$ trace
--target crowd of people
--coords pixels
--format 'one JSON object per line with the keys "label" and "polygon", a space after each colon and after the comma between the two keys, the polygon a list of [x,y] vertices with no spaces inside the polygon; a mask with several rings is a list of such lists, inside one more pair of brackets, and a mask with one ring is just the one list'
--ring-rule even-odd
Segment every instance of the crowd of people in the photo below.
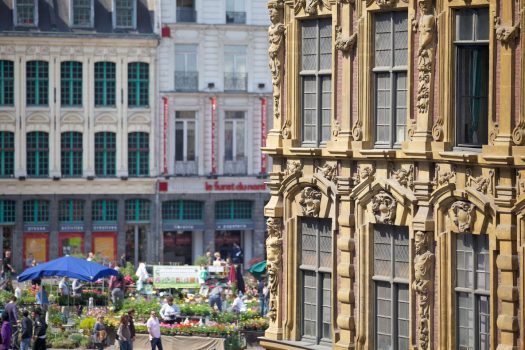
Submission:
{"label": "crowd of people", "polygon": [[2,321],[0,332],[0,350],[5,350],[12,349],[16,342],[19,346],[21,350],[46,350],[46,339],[47,325],[45,319],[45,312],[39,307],[34,308],[31,313],[31,318],[28,310],[23,310],[21,319],[19,319],[19,313],[17,305],[17,297],[13,296],[8,303],[4,306],[4,310],[1,315]]}

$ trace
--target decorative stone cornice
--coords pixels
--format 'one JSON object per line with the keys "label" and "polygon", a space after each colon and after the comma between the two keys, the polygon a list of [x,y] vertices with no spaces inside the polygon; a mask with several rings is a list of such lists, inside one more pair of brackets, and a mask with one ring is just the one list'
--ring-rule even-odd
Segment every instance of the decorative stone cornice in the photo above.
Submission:
{"label": "decorative stone cornice", "polygon": [[322,195],[320,191],[312,187],[305,187],[301,192],[301,198],[299,202],[300,206],[301,206],[303,215],[311,217],[318,217],[320,210],[320,206]]}
{"label": "decorative stone cornice", "polygon": [[419,315],[418,331],[419,349],[424,350],[430,350],[429,336],[431,332],[430,326],[431,308],[433,293],[432,283],[433,279],[432,275],[434,264],[434,255],[430,250],[430,241],[431,233],[417,231],[415,234],[415,249],[416,255],[414,261],[414,280],[412,284],[412,288],[416,292],[418,305],[418,317]]}
{"label": "decorative stone cornice", "polygon": [[466,187],[470,187],[483,194],[493,194],[493,189],[492,187],[494,175],[494,170],[489,170],[489,176],[487,177],[481,176],[477,177],[473,177],[471,168],[466,168]]}
{"label": "decorative stone cornice", "polygon": [[375,195],[372,199],[372,211],[375,217],[377,223],[393,225],[395,221],[397,202],[391,195],[384,191],[380,191],[379,193]]}
{"label": "decorative stone cornice", "polygon": [[279,286],[281,274],[282,252],[281,223],[281,219],[271,217],[267,219],[267,226],[268,238],[266,239],[267,259],[268,283],[269,297],[268,316],[272,323],[276,321],[278,309],[279,291]]}
{"label": "decorative stone cornice", "polygon": [[501,17],[495,17],[494,22],[495,36],[498,41],[502,42],[502,44],[507,45],[512,44],[517,38],[519,34],[520,26],[519,22],[513,26],[505,26],[501,24]]}
{"label": "decorative stone cornice", "polygon": [[336,25],[336,35],[335,46],[337,50],[339,50],[345,54],[350,52],[355,46],[357,42],[357,32],[353,33],[352,35],[348,36],[342,34],[342,27],[338,25],[337,27]]}
{"label": "decorative stone cornice", "polygon": [[450,213],[452,217],[453,222],[457,227],[460,233],[466,232],[470,232],[472,230],[472,226],[474,219],[474,213],[475,213],[473,204],[468,202],[462,201],[457,201],[452,204],[450,209]]}

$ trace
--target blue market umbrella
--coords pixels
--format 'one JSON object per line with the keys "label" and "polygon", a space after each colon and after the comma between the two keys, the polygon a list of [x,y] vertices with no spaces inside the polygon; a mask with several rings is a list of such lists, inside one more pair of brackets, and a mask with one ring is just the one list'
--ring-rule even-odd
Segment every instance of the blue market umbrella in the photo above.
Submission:
{"label": "blue market umbrella", "polygon": [[113,275],[118,275],[118,271],[107,267],[97,263],[69,256],[66,256],[44,263],[38,265],[27,269],[17,277],[19,282],[20,282],[37,278],[63,276],[90,282],[93,282],[101,278]]}

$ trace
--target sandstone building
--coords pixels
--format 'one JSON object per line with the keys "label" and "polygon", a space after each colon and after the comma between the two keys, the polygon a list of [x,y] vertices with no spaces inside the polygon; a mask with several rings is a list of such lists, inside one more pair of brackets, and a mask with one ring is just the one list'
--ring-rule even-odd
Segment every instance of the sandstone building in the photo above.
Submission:
{"label": "sandstone building", "polygon": [[274,159],[269,183],[271,198],[265,209],[268,230],[267,249],[270,297],[269,306],[270,327],[261,343],[266,349],[525,349],[524,260],[524,210],[525,92],[524,42],[518,31],[524,22],[525,1],[481,0],[269,0],[269,62],[272,75],[274,108],[273,122],[264,151]]}

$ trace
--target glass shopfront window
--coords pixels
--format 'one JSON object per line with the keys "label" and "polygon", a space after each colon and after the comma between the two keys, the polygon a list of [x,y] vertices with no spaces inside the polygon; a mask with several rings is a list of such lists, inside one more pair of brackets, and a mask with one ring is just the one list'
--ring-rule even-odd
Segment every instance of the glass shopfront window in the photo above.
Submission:
{"label": "glass shopfront window", "polygon": [[193,243],[191,231],[172,231],[168,232],[164,232],[163,239],[164,245],[164,249],[163,260],[164,264],[187,265],[191,265],[193,261],[192,258],[192,243]]}

